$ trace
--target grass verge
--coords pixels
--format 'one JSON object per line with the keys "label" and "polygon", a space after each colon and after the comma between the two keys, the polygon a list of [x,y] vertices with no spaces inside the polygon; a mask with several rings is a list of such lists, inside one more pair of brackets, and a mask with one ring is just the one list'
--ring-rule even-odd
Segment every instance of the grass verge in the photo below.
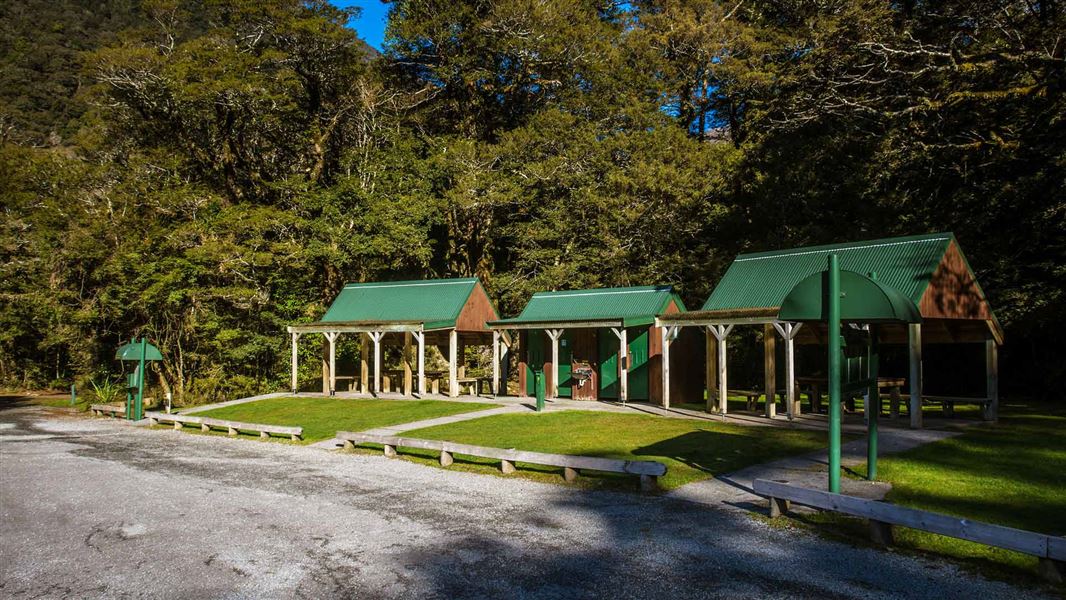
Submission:
{"label": "grass verge", "polygon": [[304,427],[304,443],[311,443],[334,437],[336,431],[359,431],[492,408],[497,405],[485,403],[464,403],[428,400],[395,400],[281,397],[261,400],[195,413],[197,415],[245,422]]}
{"label": "grass verge", "polygon": [[[819,449],[825,445],[825,433],[780,428],[739,426],[725,423],[590,411],[564,411],[539,414],[504,414],[407,432],[404,436],[445,440],[476,445],[544,452],[663,462],[668,468],[666,476],[660,479],[660,487],[669,489],[755,464]],[[621,481],[632,482],[635,478],[622,478],[597,474],[594,478],[579,478],[587,485],[616,485]],[[540,472],[557,473],[557,469],[537,468],[521,465],[523,475]],[[496,461],[468,461],[473,467],[483,463],[496,472]]]}

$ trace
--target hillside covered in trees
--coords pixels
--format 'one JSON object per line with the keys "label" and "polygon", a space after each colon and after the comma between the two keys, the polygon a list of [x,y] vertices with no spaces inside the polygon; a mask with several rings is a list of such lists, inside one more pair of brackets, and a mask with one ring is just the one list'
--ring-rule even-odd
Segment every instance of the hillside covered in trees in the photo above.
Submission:
{"label": "hillside covered in trees", "polygon": [[1005,327],[1004,386],[1039,395],[1061,387],[1066,355],[1058,335],[1066,316],[1066,29],[1060,1],[712,0],[396,0],[392,5],[384,52],[373,52],[348,25],[350,14],[320,0],[255,2],[236,0],[7,0],[0,13],[0,384],[22,387],[70,384],[108,371],[117,341],[143,332],[158,341],[166,356],[162,375],[180,401],[271,389],[287,374],[285,323],[314,319],[346,281],[478,275],[509,315],[536,290],[673,282],[691,305],[700,305],[736,252],[936,231],[955,231]]}

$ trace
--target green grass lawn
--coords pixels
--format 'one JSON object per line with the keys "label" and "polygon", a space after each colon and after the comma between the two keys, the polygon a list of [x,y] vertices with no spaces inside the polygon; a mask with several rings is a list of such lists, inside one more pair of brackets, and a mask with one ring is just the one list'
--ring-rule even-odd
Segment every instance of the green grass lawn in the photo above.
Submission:
{"label": "green grass lawn", "polygon": [[[754,464],[818,449],[825,446],[825,433],[764,427],[745,427],[713,422],[589,411],[567,411],[539,414],[505,414],[407,432],[406,436],[453,441],[477,445],[535,451],[627,459],[660,461],[668,466],[667,475],[660,480],[661,487],[668,489]],[[632,478],[600,476],[580,479],[587,485],[635,485]],[[523,468],[520,473],[537,478],[539,473],[558,474],[556,469]],[[494,464],[487,461],[464,461],[474,470],[494,470]]]}
{"label": "green grass lawn", "polygon": [[[970,426],[962,435],[883,458],[879,461],[879,478],[894,485],[887,499],[894,503],[1047,534],[1066,535],[1066,404],[1002,404],[999,424]],[[1020,573],[1035,573],[1038,559],[1027,555],[909,529],[896,528],[896,541],[902,547],[954,557],[985,572],[1014,579]],[[840,528],[836,531],[865,537],[866,530],[859,521],[824,514],[810,520]],[[855,470],[865,475],[863,467]]]}
{"label": "green grass lawn", "polygon": [[256,401],[195,413],[195,415],[248,422],[292,426],[303,426],[305,443],[332,438],[337,431],[357,431],[492,408],[497,405],[485,403],[466,403],[426,400],[393,400],[283,397]]}

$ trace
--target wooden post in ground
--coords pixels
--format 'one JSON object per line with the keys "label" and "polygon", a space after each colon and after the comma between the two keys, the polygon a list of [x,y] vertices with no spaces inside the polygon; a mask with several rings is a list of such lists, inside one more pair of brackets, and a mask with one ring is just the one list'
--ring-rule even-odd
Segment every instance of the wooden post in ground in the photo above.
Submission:
{"label": "wooden post in ground", "polygon": [[803,323],[775,322],[774,326],[785,342],[785,366],[786,388],[786,411],[790,421],[801,414],[801,409],[796,382],[795,363],[795,338]]}
{"label": "wooden post in ground", "polygon": [[369,335],[365,332],[359,334],[360,336],[360,384],[359,391],[363,393],[369,393]]}
{"label": "wooden post in ground", "polygon": [[922,387],[923,389],[921,326],[920,324],[908,324],[909,342],[910,392],[910,428],[922,428],[923,424],[922,411]]}
{"label": "wooden post in ground", "polygon": [[711,330],[711,327],[704,327],[706,355],[705,362],[705,399],[707,412],[715,412],[717,404],[717,375],[718,371],[717,358],[717,342]]}
{"label": "wooden post in ground", "polygon": [[670,347],[679,332],[679,326],[664,325],[660,328],[662,345],[662,397],[664,409],[669,410],[670,406]]}
{"label": "wooden post in ground", "polygon": [[458,334],[456,330],[452,329],[449,335],[449,396],[453,398],[459,396],[458,371],[457,363],[458,359]]}
{"label": "wooden post in ground", "polygon": [[292,335],[291,362],[291,389],[294,395],[298,392],[298,341],[300,337],[300,333],[293,332]]}
{"label": "wooden post in ground", "polygon": [[492,335],[493,339],[492,343],[493,357],[492,361],[493,365],[492,393],[494,397],[499,394],[500,372],[500,332],[497,330],[493,330]]}
{"label": "wooden post in ground", "polygon": [[773,419],[776,415],[776,336],[773,323],[768,323],[764,325],[764,391],[766,399],[765,410],[765,416]]}
{"label": "wooden post in ground", "polygon": [[727,414],[728,410],[727,355],[727,346],[726,341],[727,337],[733,328],[732,324],[728,325],[714,325],[708,326],[708,330],[712,332],[717,341],[717,363],[718,405],[718,412],[723,415]]}
{"label": "wooden post in ground", "polygon": [[989,339],[985,341],[986,357],[986,395],[988,402],[984,407],[982,416],[985,420],[992,421],[998,420],[998,405],[999,401],[998,386],[998,347],[995,339]]}
{"label": "wooden post in ground", "polygon": [[330,344],[328,340],[328,335],[324,333],[322,351],[322,360],[321,364],[322,368],[322,392],[324,395],[328,395],[330,390],[330,365],[329,360]]}
{"label": "wooden post in ground", "polygon": [[413,332],[413,335],[416,339],[418,347],[417,375],[418,379],[418,394],[421,396],[425,395],[425,390],[426,390],[424,369],[425,363],[425,355],[424,332]]}
{"label": "wooden post in ground", "polygon": [[378,395],[381,391],[381,346],[380,342],[385,332],[370,332],[369,334],[374,346],[374,393]]}
{"label": "wooden post in ground", "polygon": [[620,401],[624,405],[628,398],[628,351],[627,330],[623,327],[618,328],[612,328],[612,332],[615,334],[619,341],[618,361],[619,383],[620,383],[619,396]]}
{"label": "wooden post in ground", "polygon": [[564,329],[546,330],[552,344],[552,375],[551,388],[549,391],[549,397],[554,399],[559,397],[558,392],[559,343],[559,341],[564,332]]}
{"label": "wooden post in ground", "polygon": [[339,336],[339,332],[326,332],[325,335],[328,342],[329,354],[329,387],[328,392],[330,396],[335,395],[336,389],[336,341]]}
{"label": "wooden post in ground", "polygon": [[411,352],[411,341],[412,337],[411,332],[404,332],[403,360],[403,369],[404,373],[403,386],[403,392],[405,396],[409,396],[413,395],[412,367]]}

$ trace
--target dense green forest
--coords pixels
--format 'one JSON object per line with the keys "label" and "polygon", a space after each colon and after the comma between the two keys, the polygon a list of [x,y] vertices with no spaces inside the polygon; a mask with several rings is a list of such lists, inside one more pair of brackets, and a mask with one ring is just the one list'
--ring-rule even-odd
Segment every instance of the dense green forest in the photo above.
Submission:
{"label": "dense green forest", "polygon": [[477,275],[510,315],[537,289],[673,282],[691,305],[700,305],[736,252],[936,231],[955,231],[1006,329],[1004,386],[1040,396],[1060,388],[1066,373],[1066,351],[1057,335],[1066,319],[1066,23],[1057,0],[636,0],[398,0],[392,3],[384,51],[370,50],[347,25],[351,14],[320,0],[97,0],[7,0],[0,7],[0,381],[14,387],[68,385],[116,369],[110,355],[120,339],[144,333],[164,350],[163,380],[180,400],[205,399],[278,387],[287,374],[287,323],[316,319],[345,281]]}

